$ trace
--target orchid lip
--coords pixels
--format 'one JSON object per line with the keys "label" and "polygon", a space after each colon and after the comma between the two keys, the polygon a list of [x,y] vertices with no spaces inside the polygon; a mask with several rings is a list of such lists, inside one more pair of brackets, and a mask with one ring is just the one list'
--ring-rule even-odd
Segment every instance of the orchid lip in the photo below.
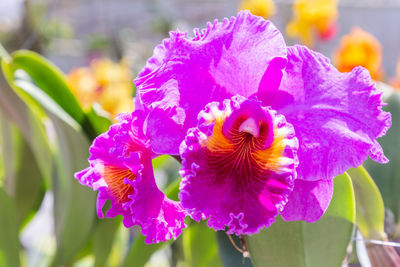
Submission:
{"label": "orchid lip", "polygon": [[226,99],[222,102],[211,102],[199,114],[199,127],[190,129],[180,148],[183,168],[181,170],[182,179],[179,197],[183,206],[194,220],[208,219],[208,225],[217,231],[229,227],[228,233],[238,234],[255,234],[262,226],[269,226],[285,204],[288,196],[293,188],[293,181],[296,177],[296,168],[298,143],[294,133],[294,127],[287,122],[284,116],[267,107],[263,107],[260,102],[237,95],[230,99]]}
{"label": "orchid lip", "polygon": [[254,118],[251,117],[247,119],[240,125],[239,130],[239,132],[244,132],[248,133],[252,135],[256,138],[260,137],[259,136],[260,129],[259,125]]}

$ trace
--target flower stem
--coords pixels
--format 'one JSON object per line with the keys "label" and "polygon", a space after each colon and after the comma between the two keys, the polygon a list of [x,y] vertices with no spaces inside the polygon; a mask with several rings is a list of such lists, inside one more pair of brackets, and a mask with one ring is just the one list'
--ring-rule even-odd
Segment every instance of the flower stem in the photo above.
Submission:
{"label": "flower stem", "polygon": [[227,236],[233,246],[236,250],[242,254],[245,252],[243,249],[239,248],[233,239],[230,234],[226,233]]}
{"label": "flower stem", "polygon": [[235,249],[242,254],[242,264],[244,264],[245,258],[250,258],[250,254],[247,248],[247,246],[244,235],[240,235],[239,237],[242,248],[239,248],[231,236],[231,235],[225,232],[228,238]]}

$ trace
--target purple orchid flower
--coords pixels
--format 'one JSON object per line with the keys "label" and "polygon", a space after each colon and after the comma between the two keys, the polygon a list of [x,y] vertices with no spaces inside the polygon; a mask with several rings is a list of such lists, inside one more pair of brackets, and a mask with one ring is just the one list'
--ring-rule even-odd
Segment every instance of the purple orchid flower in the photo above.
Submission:
{"label": "purple orchid flower", "polygon": [[[359,67],[348,73],[341,73],[332,66],[327,58],[303,46],[287,47],[281,34],[270,22],[244,11],[233,18],[208,24],[206,30],[195,29],[195,38],[188,38],[186,33],[174,32],[155,49],[153,55],[135,81],[137,87],[136,110],[131,116],[123,115],[120,122],[95,140],[91,148],[90,167],[76,175],[80,182],[99,190],[100,211],[105,199],[111,199],[112,206],[106,216],[124,215],[124,225],[140,224],[150,243],[177,237],[184,225],[183,220],[186,213],[196,221],[208,219],[208,226],[216,230],[228,229],[228,233],[241,234],[253,234],[272,224],[279,213],[286,220],[304,220],[312,223],[321,217],[329,205],[333,191],[333,178],[349,168],[359,166],[369,157],[382,164],[388,161],[376,139],[384,135],[391,124],[390,114],[382,111],[381,95],[377,90],[367,70]],[[179,204],[167,199],[156,187],[150,161],[153,154],[180,155],[182,162]],[[119,169],[130,170],[123,174]]]}
{"label": "purple orchid flower", "polygon": [[[268,219],[269,204],[274,204],[285,220],[302,220],[313,222],[320,218],[329,204],[333,189],[332,179],[349,168],[359,166],[369,156],[377,162],[383,163],[388,162],[375,138],[383,136],[391,124],[390,114],[381,110],[383,104],[368,71],[360,67],[349,73],[341,73],[332,66],[327,58],[302,46],[287,47],[281,34],[270,22],[246,12],[240,12],[237,17],[220,22],[216,21],[201,32],[195,29],[195,38],[188,38],[186,33],[172,32],[169,38],[156,48],[153,56],[135,81],[138,89],[137,100],[148,114],[146,134],[150,137],[150,144],[156,153],[178,154],[178,148],[183,140],[180,153],[183,163],[180,200],[194,219],[209,218],[208,224],[215,229],[222,229],[224,225],[244,225],[231,231],[237,234],[254,232],[261,227],[270,224],[277,213],[272,209]],[[286,118],[288,130],[292,124],[295,131],[287,130],[287,140],[294,140],[293,134],[298,140],[299,146],[291,145],[291,163],[280,165],[288,177],[277,178],[282,184],[277,198],[268,183],[279,170],[270,169],[268,163],[261,167],[254,163],[250,157],[243,157],[241,161],[234,159],[242,153],[235,148],[229,156],[225,155],[231,143],[245,142],[238,137],[227,133],[231,128],[240,133],[246,133],[247,142],[257,142],[261,137],[262,124],[265,119],[257,115],[265,108],[270,108]],[[208,127],[215,128],[221,124],[223,136],[231,141],[226,147],[221,146],[217,152],[208,144],[216,135],[210,130],[203,130],[204,115],[210,107],[198,115],[211,102],[222,102],[236,95],[251,100],[252,112],[244,110],[239,103],[237,108],[241,116],[226,115],[225,121],[209,122]],[[265,149],[278,136],[274,129],[268,129],[269,137],[263,140]],[[240,147],[248,153],[257,153],[258,149],[249,145]],[[254,212],[262,214],[263,219],[252,218]],[[262,201],[269,193],[268,205]],[[294,182],[293,192],[286,197]],[[258,205],[265,206],[261,212]],[[295,153],[297,149],[297,169]]]}
{"label": "purple orchid flower", "polygon": [[149,141],[142,133],[144,114],[140,111],[136,111],[131,114],[121,114],[116,118],[121,121],[111,126],[109,130],[96,138],[90,148],[89,167],[75,174],[80,183],[99,191],[97,202],[97,213],[99,218],[104,218],[103,207],[106,201],[110,200],[111,208],[106,211],[106,217],[110,218],[119,215],[123,215],[123,223],[127,228],[136,224],[142,227],[142,234],[146,236],[145,242],[149,244],[177,237],[185,226],[184,221],[186,215],[180,204],[167,198],[157,187],[155,182],[151,160],[152,152],[149,147]]}

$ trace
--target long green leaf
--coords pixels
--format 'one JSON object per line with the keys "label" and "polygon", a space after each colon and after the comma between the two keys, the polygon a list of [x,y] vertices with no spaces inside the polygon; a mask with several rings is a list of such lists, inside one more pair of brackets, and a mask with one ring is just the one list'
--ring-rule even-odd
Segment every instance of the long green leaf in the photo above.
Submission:
{"label": "long green leaf", "polygon": [[18,229],[17,227],[15,209],[14,205],[12,201],[5,191],[4,188],[0,187],[0,251],[0,266],[13,266],[17,267],[20,266],[19,251]]}
{"label": "long green leaf", "polygon": [[94,229],[93,236],[93,254],[95,258],[95,267],[105,266],[108,258],[111,252],[113,243],[118,227],[122,223],[119,217],[111,219],[109,218],[103,219],[98,221]]}
{"label": "long green leaf", "polygon": [[12,60],[11,64],[14,70],[21,69],[27,73],[41,90],[51,98],[76,121],[80,123],[84,120],[85,115],[81,107],[65,82],[64,74],[53,64],[40,55],[34,52],[25,50],[21,50],[14,52],[11,56]]}
{"label": "long green leaf", "polygon": [[259,234],[254,235],[247,238],[247,242],[252,260],[255,266],[278,266],[282,267],[291,266],[307,267],[322,266],[327,267],[332,266],[340,266],[346,254],[346,250],[351,238],[355,216],[355,202],[352,184],[350,178],[346,173],[335,178],[334,193],[331,203],[323,217],[318,221],[312,224],[301,221],[284,222],[280,217],[272,226],[267,229],[261,230]]}
{"label": "long green leaf", "polygon": [[19,161],[20,165],[17,172],[16,177],[15,200],[17,215],[17,219],[18,225],[24,226],[32,218],[39,208],[44,196],[45,188],[43,178],[34,156],[29,146],[23,141],[20,150],[20,159]]}
{"label": "long green leaf", "polygon": [[[6,85],[0,74],[0,109],[4,116],[15,123],[26,141],[29,145],[36,159],[42,175],[48,187],[51,182],[52,153],[44,124],[45,120],[43,117],[43,113],[39,107],[31,103],[24,103],[10,87],[17,88],[11,76],[6,77],[10,86]],[[2,68],[5,74],[9,73],[9,67],[6,63],[2,62]]]}
{"label": "long green leaf", "polygon": [[0,145],[4,156],[2,159],[10,162],[5,164],[6,168],[4,173],[6,177],[5,186],[9,194],[12,198],[15,204],[16,209],[17,223],[18,226],[22,225],[27,222],[38,209],[43,198],[44,194],[44,186],[41,173],[34,156],[30,148],[16,127],[14,126],[0,115],[0,127],[2,138]]}
{"label": "long green leaf", "polygon": [[[66,83],[64,75],[57,67],[40,55],[31,51],[20,50],[13,53],[9,60],[2,62],[3,71],[7,79],[10,84],[15,84],[14,89],[21,98],[26,102],[32,104],[38,104],[44,108],[51,111],[57,116],[71,125],[80,124],[87,136],[93,138],[101,132],[96,132],[95,126],[99,129],[99,125],[92,125],[101,118],[97,118],[97,114],[85,114]],[[26,82],[36,85],[33,87],[18,84],[22,82]]]}
{"label": "long green leaf", "polygon": [[55,201],[55,226],[57,241],[57,254],[53,263],[57,265],[71,261],[78,252],[84,247],[88,240],[95,220],[95,203],[96,195],[94,191],[79,184],[73,177],[74,172],[81,170],[87,166],[89,143],[83,133],[77,131],[58,118],[49,114],[54,124],[57,136],[58,150],[56,161],[57,165],[57,175],[53,181],[53,186]]}
{"label": "long green leaf", "polygon": [[14,178],[17,171],[18,165],[18,147],[20,143],[21,138],[16,130],[9,121],[5,119],[3,115],[0,113],[0,159],[3,171],[1,178],[4,179],[5,186],[8,188],[14,188]]}
{"label": "long green leaf", "polygon": [[75,129],[80,130],[80,124],[77,122],[65,111],[51,98],[39,88],[31,78],[22,70],[17,70],[14,75],[14,82],[17,87],[21,89],[28,94],[35,100],[37,101],[40,106],[49,111],[68,124]]}
{"label": "long green leaf", "polygon": [[[55,153],[56,157],[56,171],[53,176],[52,187],[54,192],[55,210],[55,226],[57,242],[57,252],[53,264],[57,265],[71,261],[76,254],[83,248],[89,237],[94,222],[95,208],[95,193],[89,189],[82,186],[73,178],[73,173],[86,167],[87,163],[89,143],[84,134],[80,131],[79,127],[71,127],[71,124],[62,119],[57,112],[62,111],[56,103],[51,104],[56,108],[52,108],[42,102],[38,101],[42,108],[50,118],[53,124],[56,137]],[[22,83],[20,78],[18,84],[18,88],[27,92],[32,91],[40,92],[40,89],[32,82],[29,76]]]}
{"label": "long green leaf", "polygon": [[[14,90],[29,106],[33,106],[39,115],[43,118],[45,113],[50,117],[56,136],[54,150],[56,157],[56,166],[52,182],[55,200],[55,222],[57,245],[57,252],[52,265],[58,265],[72,262],[74,257],[85,245],[89,239],[94,221],[95,209],[95,193],[89,189],[82,186],[73,178],[73,173],[86,167],[87,163],[89,142],[83,134],[80,127],[76,122],[80,123],[88,136],[93,138],[96,134],[88,118],[83,112],[66,84],[62,73],[54,66],[39,55],[28,51],[20,51],[13,54],[7,62],[2,62],[3,71]],[[101,126],[97,124],[97,130]],[[47,161],[50,166],[51,162]]]}
{"label": "long green leaf", "polygon": [[368,239],[381,239],[385,237],[384,228],[384,221],[385,213],[383,200],[378,188],[366,170],[361,165],[360,167],[350,169],[346,172],[350,175],[352,181],[356,203],[356,223],[358,228],[364,237]]}

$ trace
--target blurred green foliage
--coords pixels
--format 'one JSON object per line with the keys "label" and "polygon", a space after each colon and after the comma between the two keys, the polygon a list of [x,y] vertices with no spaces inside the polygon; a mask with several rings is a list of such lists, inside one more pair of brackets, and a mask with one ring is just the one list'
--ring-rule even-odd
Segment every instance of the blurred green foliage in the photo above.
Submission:
{"label": "blurred green foliage", "polygon": [[355,201],[351,179],[347,173],[334,178],[334,194],[331,202],[326,212],[320,220],[312,224],[302,221],[283,222],[279,217],[276,222],[267,229],[261,230],[259,234],[247,237],[251,258],[255,266],[288,266],[317,267],[324,263],[324,266],[340,266],[346,255],[348,243],[350,243],[355,221]]}

